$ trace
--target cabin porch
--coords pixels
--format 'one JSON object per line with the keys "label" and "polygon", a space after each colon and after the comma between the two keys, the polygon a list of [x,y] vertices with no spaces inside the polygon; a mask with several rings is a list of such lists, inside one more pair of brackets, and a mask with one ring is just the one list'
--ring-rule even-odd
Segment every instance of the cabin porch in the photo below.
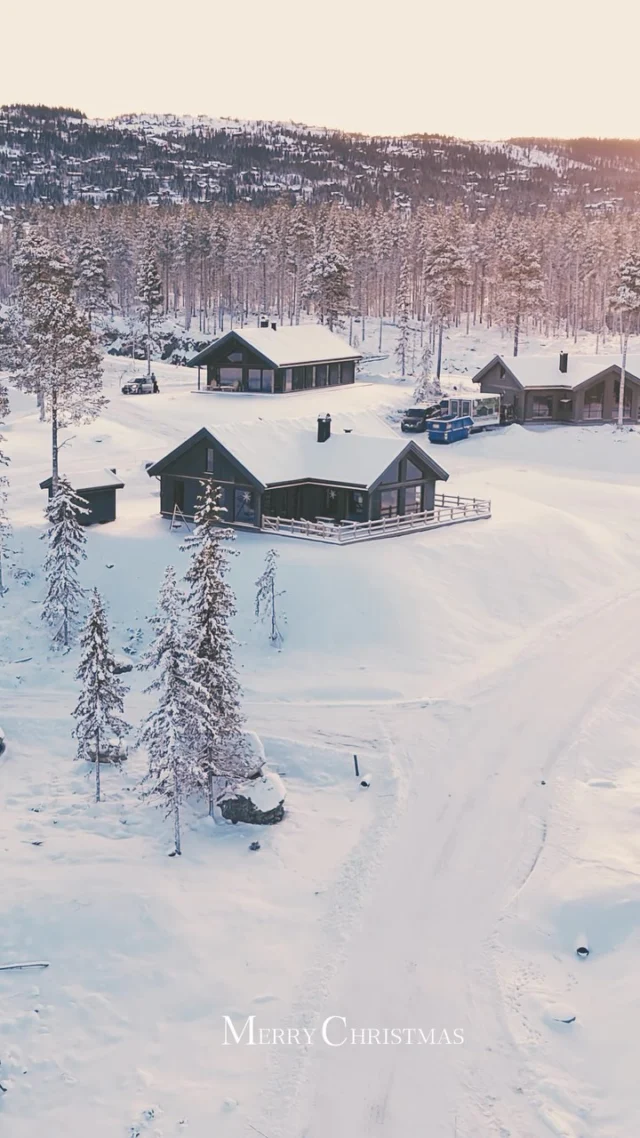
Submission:
{"label": "cabin porch", "polygon": [[341,520],[316,517],[315,521],[288,516],[273,516],[263,513],[261,531],[335,544],[347,544],[446,526],[462,522],[491,518],[491,502],[487,500],[440,494],[435,494],[433,508],[405,514],[396,514],[363,521]]}

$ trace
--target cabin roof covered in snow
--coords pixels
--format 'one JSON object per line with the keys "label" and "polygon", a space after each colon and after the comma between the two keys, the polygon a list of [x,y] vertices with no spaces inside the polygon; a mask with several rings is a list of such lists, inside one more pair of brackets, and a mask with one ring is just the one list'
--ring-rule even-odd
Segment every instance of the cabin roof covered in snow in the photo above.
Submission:
{"label": "cabin roof covered in snow", "polygon": [[[621,355],[584,355],[568,352],[567,372],[560,372],[558,353],[543,355],[535,355],[512,358],[495,355],[473,378],[474,382],[479,383],[496,363],[500,363],[506,371],[523,389],[558,388],[573,390],[590,381],[596,380],[599,376],[613,368],[620,372]],[[627,376],[634,381],[640,383],[640,355],[628,356],[626,371]]]}
{"label": "cabin roof covered in snow", "polygon": [[[96,468],[88,470],[70,471],[62,471],[61,475],[67,478],[73,489],[77,492],[106,489],[118,489],[123,488],[124,484],[114,471],[109,468]],[[49,489],[52,484],[52,477],[50,476],[39,483],[41,489]]]}
{"label": "cabin roof covered in snow", "polygon": [[158,474],[205,436],[220,446],[263,488],[304,481],[313,481],[369,489],[394,462],[410,451],[424,459],[437,480],[448,480],[448,474],[415,439],[407,440],[392,433],[376,435],[360,434],[356,429],[339,431],[334,429],[326,441],[318,442],[316,429],[293,429],[288,422],[262,421],[242,424],[220,424],[210,429],[204,428],[147,470],[150,476]]}
{"label": "cabin roof covered in snow", "polygon": [[265,328],[246,327],[232,331],[219,338],[189,361],[188,366],[196,366],[203,363],[228,340],[238,339],[257,352],[275,368],[349,360],[359,360],[361,355],[340,337],[323,326],[311,324],[287,327]]}

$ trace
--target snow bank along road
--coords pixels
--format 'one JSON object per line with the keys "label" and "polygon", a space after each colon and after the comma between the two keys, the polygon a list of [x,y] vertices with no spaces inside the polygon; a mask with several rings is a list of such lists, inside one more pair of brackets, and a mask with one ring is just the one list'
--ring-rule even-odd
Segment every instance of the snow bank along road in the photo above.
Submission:
{"label": "snow bank along road", "polygon": [[[457,693],[457,700],[423,708],[381,709],[405,791],[406,803],[385,855],[383,869],[343,961],[314,1017],[317,1024],[333,1014],[345,1017],[349,1027],[409,1027],[464,1032],[464,1046],[316,1046],[309,1050],[307,1071],[295,1071],[303,1090],[291,1101],[286,1056],[277,1056],[270,1109],[261,1124],[269,1135],[346,1138],[371,1134],[407,1138],[486,1138],[536,1138],[550,1133],[538,1113],[539,1091],[521,1062],[506,1027],[494,968],[493,937],[500,915],[533,867],[544,839],[547,796],[553,793],[553,764],[569,747],[585,717],[610,694],[617,672],[639,656],[637,629],[640,618],[640,590],[609,603],[572,625],[566,621],[530,647],[513,665],[486,678],[482,692]],[[353,709],[334,708],[332,722],[338,730],[343,719],[354,731]],[[283,1109],[289,1104],[289,1121],[283,1124]],[[341,1038],[342,1023],[336,1023],[335,1039]]]}

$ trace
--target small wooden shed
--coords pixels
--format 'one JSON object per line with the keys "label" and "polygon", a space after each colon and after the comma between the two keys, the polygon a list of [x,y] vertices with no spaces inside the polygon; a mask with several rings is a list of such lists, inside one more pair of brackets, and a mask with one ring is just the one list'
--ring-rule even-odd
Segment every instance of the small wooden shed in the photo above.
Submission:
{"label": "small wooden shed", "polygon": [[[85,526],[107,523],[116,519],[116,491],[125,487],[114,468],[104,468],[99,470],[85,471],[66,475],[75,492],[88,503],[89,514],[80,514],[78,521]],[[52,478],[50,477],[39,483],[41,489],[47,489],[49,498],[52,498]]]}

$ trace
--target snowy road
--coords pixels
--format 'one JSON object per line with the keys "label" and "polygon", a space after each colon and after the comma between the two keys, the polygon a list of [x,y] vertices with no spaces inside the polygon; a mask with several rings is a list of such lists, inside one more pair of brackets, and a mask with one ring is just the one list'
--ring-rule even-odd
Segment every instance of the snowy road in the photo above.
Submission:
{"label": "snowy road", "polygon": [[[315,1018],[318,1024],[331,1015],[346,1017],[348,1028],[420,1027],[425,1031],[464,1028],[465,1046],[320,1045],[310,1049],[304,1090],[282,1133],[295,1138],[350,1138],[371,1135],[477,1138],[492,1135],[533,1138],[550,1133],[537,1115],[538,1088],[531,1084],[508,1033],[496,976],[494,933],[504,909],[530,873],[544,839],[546,804],[553,791],[553,767],[579,733],[582,722],[610,692],[618,670],[639,656],[636,631],[640,617],[640,592],[619,598],[575,623],[564,621],[550,637],[547,633],[512,666],[487,678],[481,692],[469,690],[433,709],[377,709],[387,728],[407,798],[379,875],[341,965]],[[331,726],[354,731],[353,710],[335,708]],[[281,1133],[282,1116],[264,1119],[267,1133]],[[334,1040],[342,1037],[343,1023],[335,1021]],[[275,1080],[285,1077],[282,1063],[275,1073]],[[417,1091],[424,1107],[416,1112]],[[273,1086],[275,1102],[283,1087]]]}

